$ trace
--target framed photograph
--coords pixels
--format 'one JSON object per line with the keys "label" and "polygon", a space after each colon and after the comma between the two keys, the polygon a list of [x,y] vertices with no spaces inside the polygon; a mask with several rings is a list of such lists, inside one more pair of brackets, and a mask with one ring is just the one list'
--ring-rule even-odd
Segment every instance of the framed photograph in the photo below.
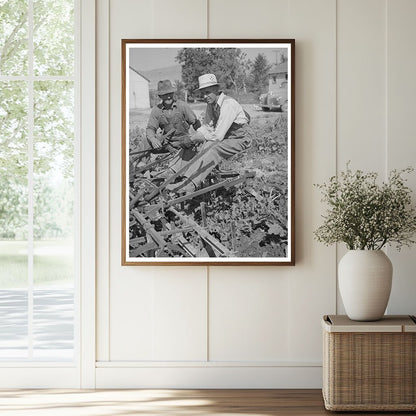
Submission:
{"label": "framed photograph", "polygon": [[132,40],[122,39],[122,265],[294,265],[295,125],[295,43],[293,39],[283,40]]}

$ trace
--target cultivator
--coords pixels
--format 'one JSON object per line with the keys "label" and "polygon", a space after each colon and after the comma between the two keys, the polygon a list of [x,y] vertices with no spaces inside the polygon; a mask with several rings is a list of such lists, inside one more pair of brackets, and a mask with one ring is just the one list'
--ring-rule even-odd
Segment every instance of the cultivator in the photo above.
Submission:
{"label": "cultivator", "polygon": [[[255,176],[255,172],[222,172],[218,170],[212,172],[200,188],[189,194],[181,194],[180,186],[174,193],[167,190],[167,186],[180,179],[183,172],[188,168],[189,164],[194,163],[216,143],[212,143],[208,148],[198,154],[179,171],[165,178],[160,175],[163,169],[176,154],[172,153],[156,155],[156,159],[135,167],[134,172],[131,176],[129,205],[130,211],[129,238],[129,245],[130,257],[233,257],[237,255],[206,230],[207,219],[206,206],[211,194],[216,191],[236,186]],[[236,246],[233,241],[232,247]]]}

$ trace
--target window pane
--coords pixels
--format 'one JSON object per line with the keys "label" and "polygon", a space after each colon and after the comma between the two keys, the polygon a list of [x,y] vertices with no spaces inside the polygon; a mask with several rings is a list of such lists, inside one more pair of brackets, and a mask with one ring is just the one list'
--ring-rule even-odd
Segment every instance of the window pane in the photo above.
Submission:
{"label": "window pane", "polygon": [[[13,288],[13,289],[0,290],[0,316],[2,317],[0,321],[0,360],[8,359],[27,358],[28,354],[27,348],[28,336],[28,295],[27,290]],[[0,241],[0,249],[4,243]]]}
{"label": "window pane", "polygon": [[27,178],[28,172],[27,139],[27,87],[26,82],[0,82],[0,144],[0,261],[1,271],[0,288],[20,287],[27,283],[27,260],[23,261],[27,257],[28,197]]}
{"label": "window pane", "polygon": [[74,340],[74,290],[70,287],[53,287],[49,288],[37,288],[34,292],[34,358],[46,359],[72,360],[73,356]]}
{"label": "window pane", "polygon": [[34,85],[34,149],[35,151],[34,170],[36,174],[49,174],[53,171],[59,173],[64,178],[73,180],[74,148],[74,83],[71,81],[36,81]]}
{"label": "window pane", "polygon": [[74,71],[74,0],[34,0],[34,69],[36,75],[64,75],[68,76],[73,75]]}
{"label": "window pane", "polygon": [[28,27],[27,0],[0,0],[0,75],[4,75],[11,76],[18,75],[22,76],[27,74],[28,63],[27,59],[28,41]]}
{"label": "window pane", "polygon": [[22,289],[27,287],[28,271],[28,262],[27,255],[28,251],[27,236],[28,195],[27,180],[28,170],[27,141],[27,85],[23,82],[0,82],[0,228],[0,359],[9,358],[22,358],[27,357],[27,345],[28,307],[27,291]]}
{"label": "window pane", "polygon": [[26,82],[16,81],[4,82],[0,81],[0,177],[6,175],[20,183],[27,180],[28,169],[27,146],[27,129],[28,101],[27,96],[28,92]]}
{"label": "window pane", "polygon": [[[45,283],[49,284],[53,281],[72,280],[73,276],[72,264],[73,254],[72,244],[73,232],[74,176],[73,164],[74,160],[74,87],[73,82],[61,81],[41,81],[35,82],[34,101],[34,228],[35,250],[35,283]],[[49,269],[54,271],[54,276],[50,275]]]}
{"label": "window pane", "polygon": [[74,176],[73,164],[74,160],[74,82],[58,81],[39,81],[34,83],[34,234],[34,358],[63,360],[72,359],[74,335],[74,298],[73,294],[74,262],[73,236]]}

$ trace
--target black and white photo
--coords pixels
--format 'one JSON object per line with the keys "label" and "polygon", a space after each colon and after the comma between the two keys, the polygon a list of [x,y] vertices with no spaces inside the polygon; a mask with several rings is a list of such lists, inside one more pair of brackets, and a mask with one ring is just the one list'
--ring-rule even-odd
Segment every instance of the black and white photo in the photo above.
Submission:
{"label": "black and white photo", "polygon": [[239,265],[294,265],[294,40],[122,40],[122,265],[170,265],[174,264]]}

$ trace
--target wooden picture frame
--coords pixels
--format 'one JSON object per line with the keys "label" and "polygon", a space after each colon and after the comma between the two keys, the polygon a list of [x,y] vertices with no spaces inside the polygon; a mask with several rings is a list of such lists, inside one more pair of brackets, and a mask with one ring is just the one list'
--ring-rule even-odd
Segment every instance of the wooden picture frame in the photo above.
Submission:
{"label": "wooden picture frame", "polygon": [[295,43],[294,39],[240,40],[199,39],[193,40],[163,39],[122,39],[122,133],[122,265],[295,265],[295,259]]}

